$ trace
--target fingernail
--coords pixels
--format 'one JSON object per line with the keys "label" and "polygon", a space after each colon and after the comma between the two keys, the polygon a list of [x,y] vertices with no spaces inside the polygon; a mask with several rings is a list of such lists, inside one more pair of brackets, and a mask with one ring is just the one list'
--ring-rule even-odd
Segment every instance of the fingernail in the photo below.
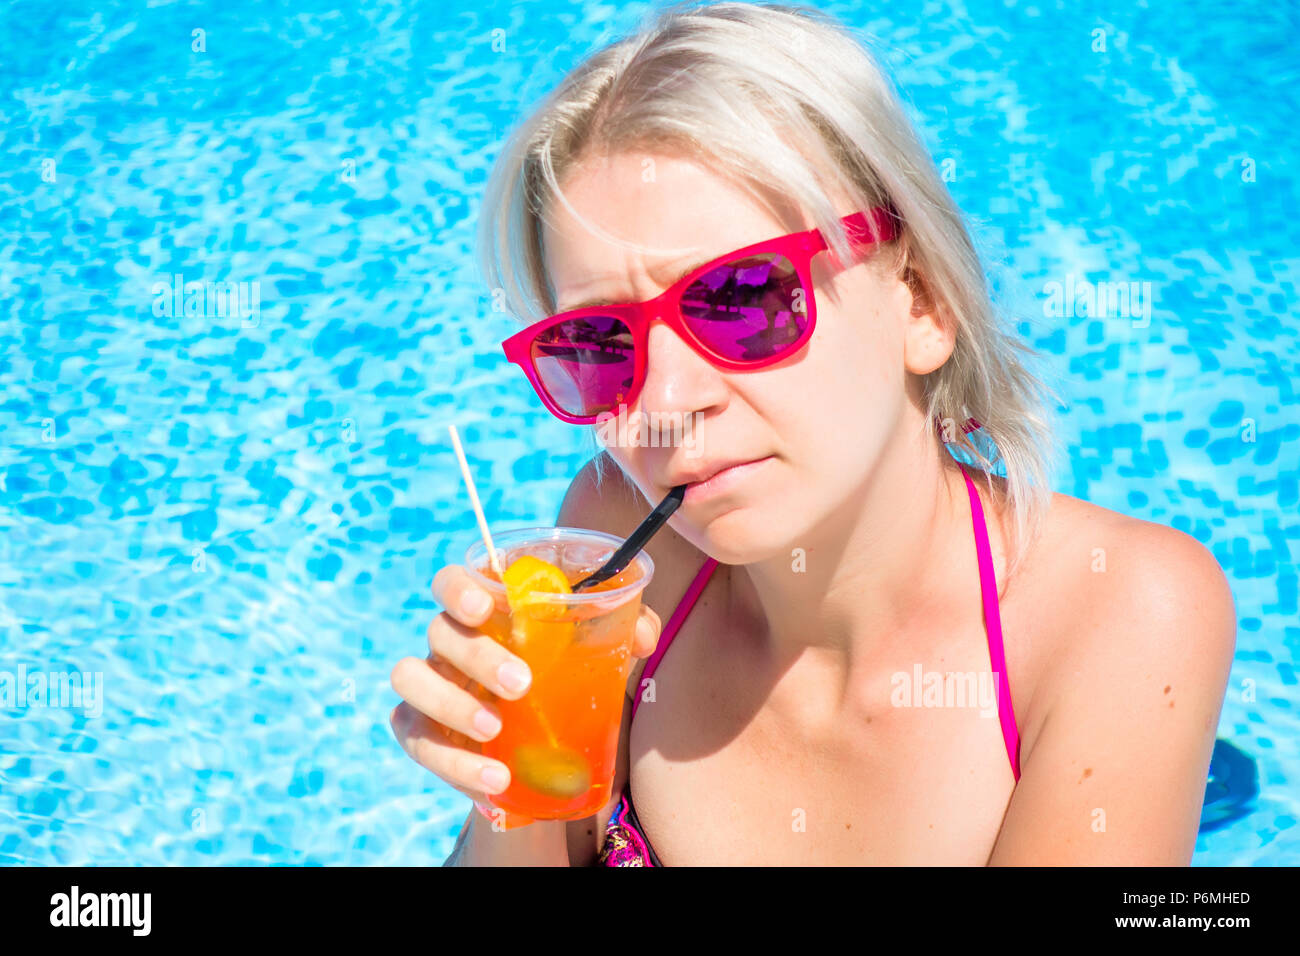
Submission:
{"label": "fingernail", "polygon": [[498,669],[497,675],[499,683],[507,690],[514,692],[522,691],[527,687],[530,681],[530,674],[526,666],[511,660],[503,663]]}
{"label": "fingernail", "polygon": [[490,739],[498,734],[502,726],[501,720],[486,709],[479,709],[473,718],[473,725],[480,735]]}
{"label": "fingernail", "polygon": [[464,613],[473,616],[480,616],[487,613],[490,609],[492,604],[491,598],[482,591],[475,590],[468,593],[462,598],[462,609]]}
{"label": "fingernail", "polygon": [[509,773],[498,766],[489,766],[482,769],[480,773],[480,780],[487,790],[494,793],[502,791],[507,787],[509,780]]}

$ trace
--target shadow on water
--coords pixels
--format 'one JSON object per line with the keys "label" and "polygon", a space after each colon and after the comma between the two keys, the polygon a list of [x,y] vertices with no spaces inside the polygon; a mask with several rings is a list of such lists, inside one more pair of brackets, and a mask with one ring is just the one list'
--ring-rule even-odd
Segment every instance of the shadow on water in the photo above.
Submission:
{"label": "shadow on water", "polygon": [[1253,758],[1224,739],[1217,739],[1214,746],[1198,833],[1204,834],[1220,829],[1253,811],[1255,799],[1259,791],[1257,769]]}

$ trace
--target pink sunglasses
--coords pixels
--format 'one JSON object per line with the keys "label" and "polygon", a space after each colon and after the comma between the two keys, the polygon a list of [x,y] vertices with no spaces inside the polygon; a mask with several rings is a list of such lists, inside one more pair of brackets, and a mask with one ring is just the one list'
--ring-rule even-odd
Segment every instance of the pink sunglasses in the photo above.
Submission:
{"label": "pink sunglasses", "polygon": [[[811,271],[812,256],[829,248],[821,231],[813,229],[759,242],[727,254],[696,268],[654,299],[638,303],[593,306],[559,313],[532,325],[502,342],[507,360],[521,367],[544,404],[558,419],[575,424],[596,424],[604,414],[634,403],[645,382],[648,330],[652,322],[662,321],[701,356],[718,368],[730,371],[753,371],[789,358],[809,340],[815,328],[816,308]],[[894,217],[884,208],[842,218],[852,245],[862,248],[897,237]]]}

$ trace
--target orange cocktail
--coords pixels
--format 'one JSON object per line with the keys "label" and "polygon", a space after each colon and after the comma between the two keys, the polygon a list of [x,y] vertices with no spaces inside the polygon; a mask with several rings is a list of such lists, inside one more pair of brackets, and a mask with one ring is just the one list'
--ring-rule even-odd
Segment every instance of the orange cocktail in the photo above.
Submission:
{"label": "orange cocktail", "polygon": [[577,819],[594,814],[610,800],[627,680],[632,663],[631,648],[643,590],[655,572],[652,560],[643,551],[623,572],[596,586],[574,594],[570,587],[601,566],[623,541],[600,532],[568,528],[536,528],[497,534],[494,539],[505,582],[491,568],[482,542],[468,550],[465,562],[477,584],[490,592],[496,605],[491,618],[480,629],[525,661],[533,674],[529,690],[519,701],[500,700],[476,684],[472,688],[481,699],[492,699],[502,717],[502,729],[495,739],[478,745],[483,754],[506,763],[512,775],[510,787],[489,799],[493,805],[507,812],[507,827],[539,819]]}

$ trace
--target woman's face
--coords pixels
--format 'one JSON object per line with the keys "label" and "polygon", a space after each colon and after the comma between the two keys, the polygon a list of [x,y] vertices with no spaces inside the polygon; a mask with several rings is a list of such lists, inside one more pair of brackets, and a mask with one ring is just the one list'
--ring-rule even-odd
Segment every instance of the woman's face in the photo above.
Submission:
{"label": "woman's face", "polygon": [[[750,373],[716,369],[661,322],[649,329],[646,382],[626,416],[660,414],[662,420],[694,420],[689,447],[640,447],[606,443],[609,453],[652,503],[658,501],[680,480],[709,474],[725,463],[766,460],[726,474],[705,493],[694,487],[670,523],[684,538],[726,564],[745,564],[788,553],[859,492],[902,425],[913,394],[911,415],[920,416],[918,376],[941,365],[952,346],[928,315],[914,315],[911,291],[878,260],[836,267],[829,250],[812,259],[817,328],[806,346],[784,361]],[[624,153],[586,163],[563,184],[568,200],[582,217],[610,234],[654,251],[628,250],[591,233],[558,202],[551,203],[544,234],[546,263],[560,312],[593,298],[628,303],[654,298],[690,268],[743,246],[813,226],[798,209],[785,208],[780,219],[736,185],[689,161],[665,155]],[[846,205],[839,215],[858,211]]]}

